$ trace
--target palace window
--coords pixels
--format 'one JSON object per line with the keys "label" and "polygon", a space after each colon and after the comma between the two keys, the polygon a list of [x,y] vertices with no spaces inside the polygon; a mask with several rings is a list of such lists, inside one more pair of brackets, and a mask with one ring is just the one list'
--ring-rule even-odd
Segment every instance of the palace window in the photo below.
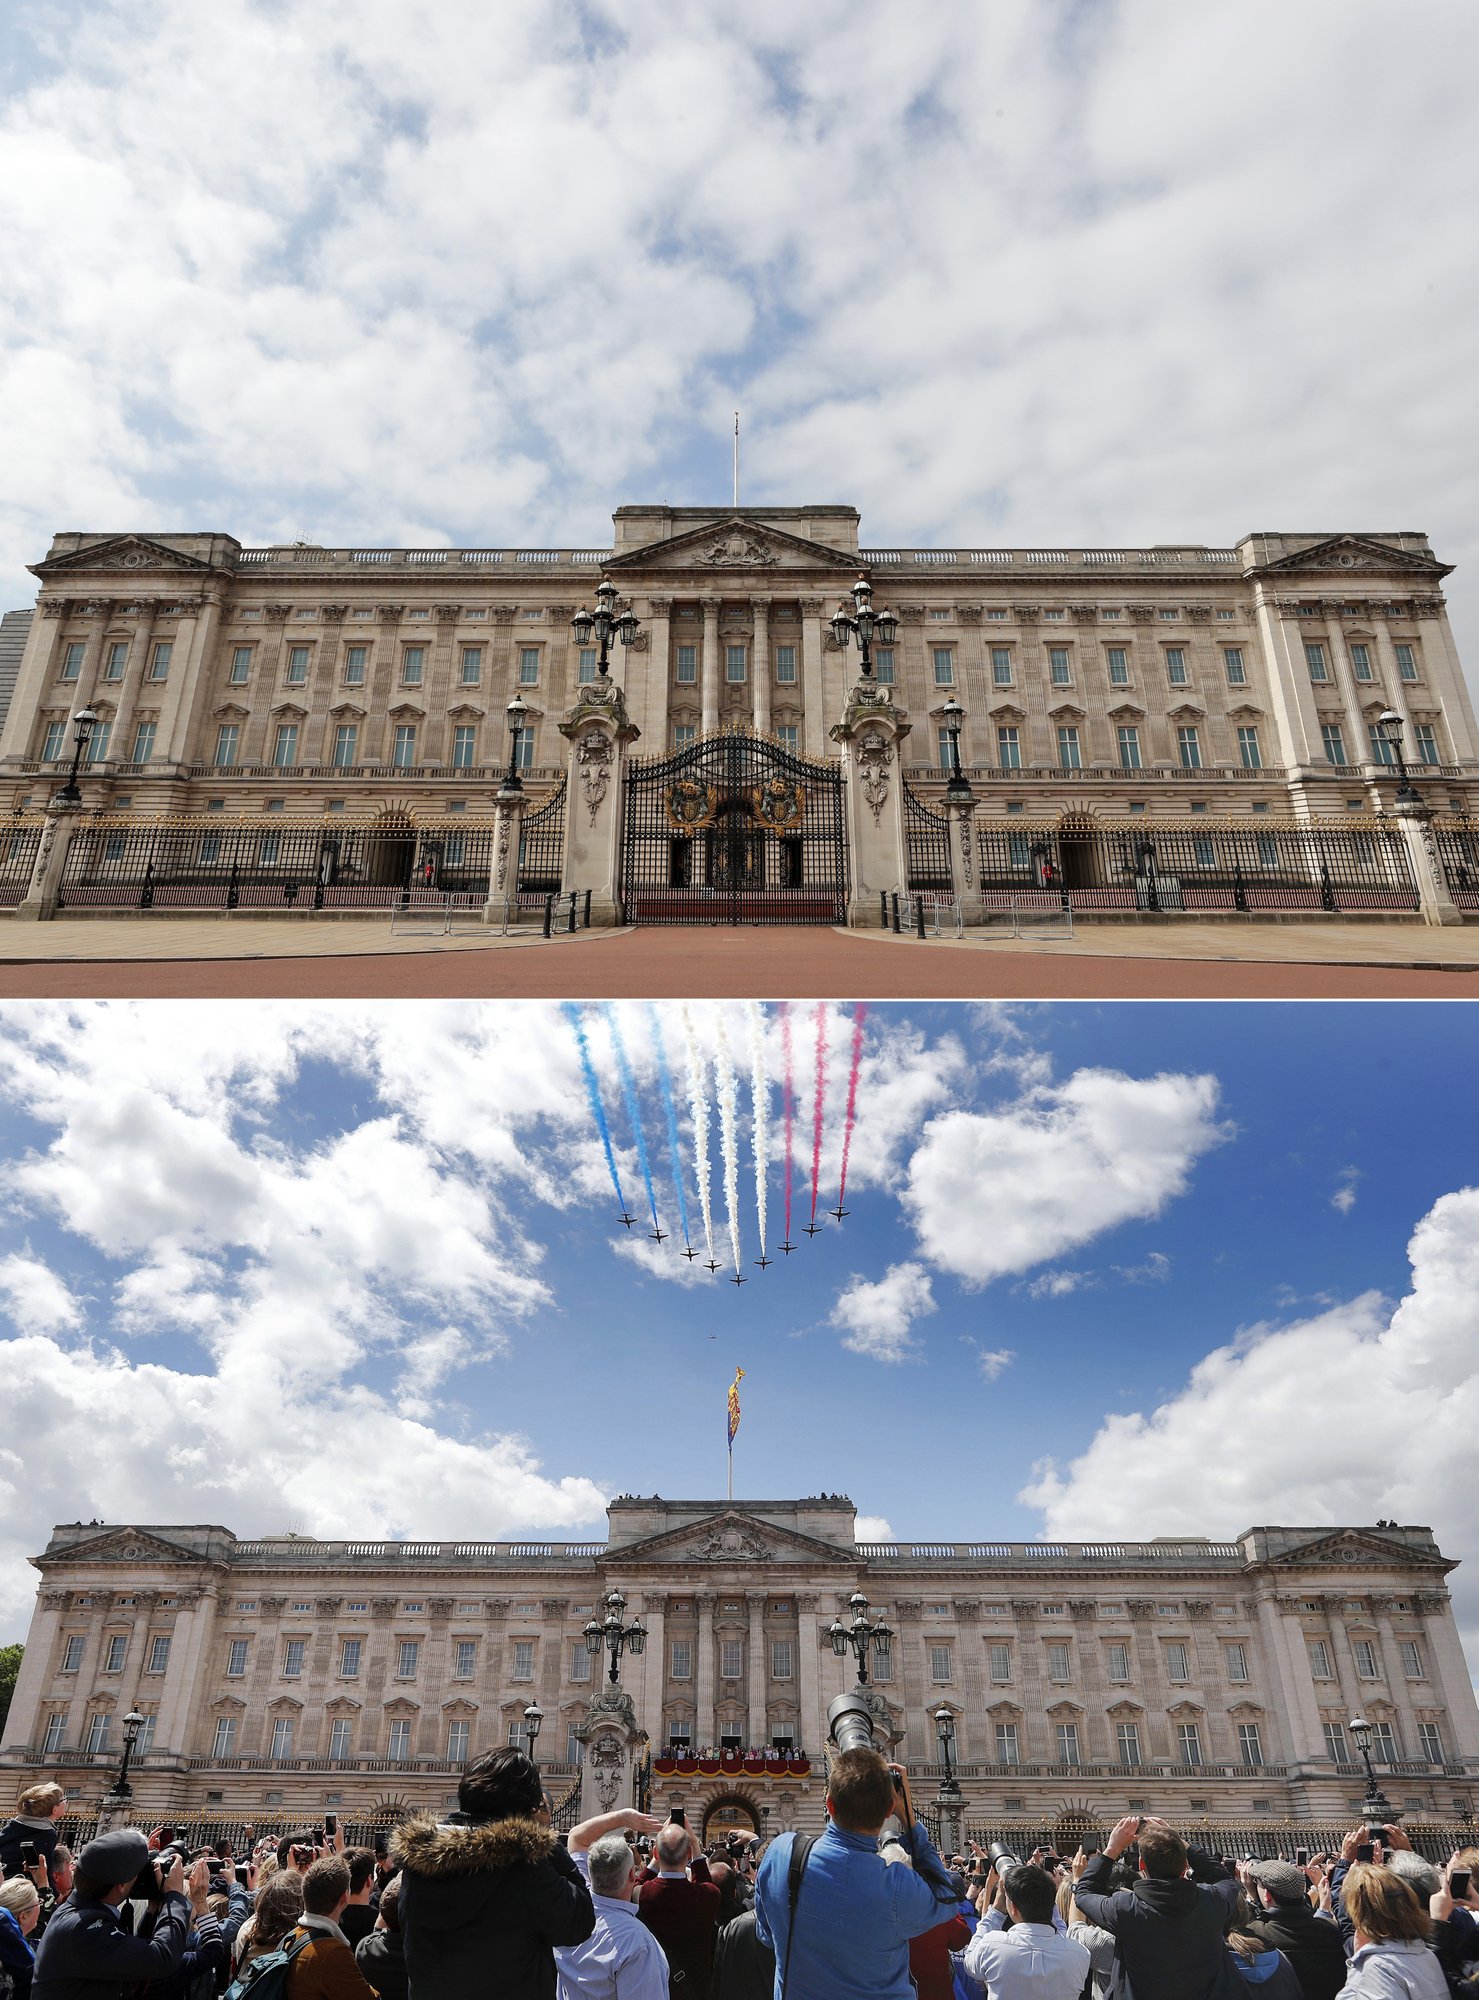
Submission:
{"label": "palace window", "polygon": [[1228,1644],[1225,1650],[1225,1658],[1227,1677],[1230,1682],[1246,1682],[1249,1678],[1246,1649],[1243,1644]]}
{"label": "palace window", "polygon": [[1238,726],[1237,737],[1241,765],[1244,769],[1253,770],[1261,769],[1261,750],[1257,727],[1254,725]]}
{"label": "palace window", "polygon": [[167,1671],[170,1653],[170,1638],[166,1635],[154,1635],[151,1639],[146,1672],[152,1675],[162,1675]]}
{"label": "palace window", "polygon": [[1318,1679],[1333,1679],[1329,1646],[1324,1639],[1314,1639],[1308,1642],[1308,1650],[1312,1677]]}
{"label": "palace window", "polygon": [[1400,680],[1414,682],[1419,678],[1415,654],[1415,650],[1412,645],[1403,643],[1395,645],[1395,650]]}
{"label": "palace window", "polygon": [[989,1676],[992,1682],[1008,1682],[1011,1676],[1011,1653],[1009,1644],[1001,1643],[991,1643],[988,1647],[988,1658]]}
{"label": "palace window", "polygon": [[59,678],[64,681],[75,681],[79,679],[86,646],[81,642],[72,642],[66,646]]}
{"label": "palace window", "polygon": [[997,731],[999,768],[1006,770],[1021,769],[1021,756],[1018,730],[1016,726],[999,726]]}
{"label": "palace window", "polygon": [[470,1679],[474,1677],[476,1666],[476,1640],[457,1640],[454,1645],[453,1677],[457,1679]]}
{"label": "palace window", "polygon": [[1201,1767],[1202,1755],[1198,1724],[1184,1721],[1177,1724],[1178,1750],[1179,1760],[1183,1765]]}
{"label": "palace window", "polygon": [[1374,675],[1368,646],[1363,643],[1352,643],[1350,649],[1355,679],[1364,682],[1369,682],[1374,679]]}
{"label": "palace window", "polygon": [[1013,683],[1011,649],[1004,647],[992,647],[991,652],[991,660],[993,685],[1000,687],[1009,687]]}
{"label": "palace window", "polygon": [[1224,648],[1224,659],[1227,684],[1231,686],[1246,686],[1246,673],[1242,648],[1237,647]]}
{"label": "palace window", "polygon": [[597,654],[595,648],[582,648],[578,650],[577,665],[577,679],[580,684],[593,684],[597,677]]}
{"label": "palace window", "polygon": [[235,1743],[238,1719],[235,1715],[217,1717],[215,1727],[212,1754],[215,1759],[229,1758],[235,1754]]}
{"label": "palace window", "polygon": [[1129,1682],[1130,1676],[1128,1645],[1118,1642],[1107,1645],[1107,1678],[1113,1682]]}
{"label": "palace window", "polygon": [[289,684],[300,685],[307,681],[311,648],[305,645],[296,645],[289,648],[286,679]]}
{"label": "palace window", "polygon": [[1394,1724],[1389,1720],[1372,1722],[1372,1752],[1374,1757],[1382,1761],[1391,1762],[1396,1761],[1400,1753]]}
{"label": "palace window", "polygon": [[673,745],[675,749],[683,749],[692,744],[696,739],[697,730],[695,725],[689,724],[675,724],[673,730]]}
{"label": "palace window", "polygon": [[125,1661],[127,1646],[127,1636],[123,1634],[112,1634],[107,1637],[102,1672],[115,1673],[121,1671]]}
{"label": "palace window", "polygon": [[[482,668],[482,646],[465,646],[461,653],[461,683],[465,686],[475,686],[480,683]],[[584,666],[584,654],[582,654],[582,670]],[[594,662],[592,662],[592,678],[594,674]],[[585,678],[583,670],[581,678]]]}
{"label": "palace window", "polygon": [[1325,682],[1329,679],[1324,644],[1317,642],[1306,642],[1304,650],[1309,676],[1312,682]]}
{"label": "palace window", "polygon": [[215,749],[214,763],[219,769],[236,765],[239,759],[239,748],[240,730],[237,724],[224,724],[219,727]]}
{"label": "palace window", "polygon": [[1081,768],[1079,733],[1076,726],[1060,726],[1057,731],[1059,762],[1060,768],[1067,770],[1077,770]]}
{"label": "palace window", "polygon": [[1423,1656],[1419,1642],[1410,1640],[1401,1640],[1399,1644],[1403,1673],[1407,1678],[1416,1679],[1426,1678]]}
{"label": "palace window", "polygon": [[938,687],[947,687],[954,685],[954,660],[953,649],[946,647],[935,647],[933,651],[933,664],[934,684]]}
{"label": "palace window", "polygon": [[788,1680],[792,1678],[792,1646],[790,1640],[774,1640],[771,1646],[771,1676],[775,1679]]}
{"label": "palace window", "polygon": [[1137,1725],[1133,1722],[1119,1722],[1116,1726],[1118,1760],[1121,1765],[1139,1767],[1141,1763],[1140,1745]]}
{"label": "palace window", "polygon": [[1184,1643],[1174,1642],[1167,1644],[1165,1651],[1167,1678],[1172,1682],[1186,1682],[1189,1678],[1188,1648]]}
{"label": "palace window", "polygon": [[43,1748],[43,1755],[48,1756],[53,1755],[61,1748],[65,1729],[65,1711],[53,1711],[47,1719]]}
{"label": "palace window", "polygon": [[398,1678],[414,1678],[418,1671],[420,1642],[416,1640],[403,1640],[398,1643],[398,1662],[396,1672]]}
{"label": "palace window", "polygon": [[[106,649],[102,679],[109,681],[117,681],[123,678],[129,649],[126,641],[112,642]],[[235,648],[230,678],[237,679],[236,662],[238,656],[244,655],[247,667],[250,665],[251,647]],[[244,670],[238,677],[243,680],[247,677]]]}
{"label": "palace window", "polygon": [[1016,1766],[1019,1762],[1019,1747],[1017,1726],[1013,1723],[997,1722],[995,1728],[996,1763],[1004,1765]]}
{"label": "palace window", "polygon": [[450,1722],[448,1734],[447,1762],[460,1765],[468,1761],[470,1740],[470,1723],[464,1720]]}
{"label": "palace window", "polygon": [[783,724],[776,727],[775,735],[781,746],[793,754],[799,754],[799,737],[798,726],[794,724]]}
{"label": "palace window", "polygon": [[582,1640],[574,1645],[571,1652],[570,1679],[574,1682],[581,1683],[588,1682],[591,1677],[591,1656]]}
{"label": "palace window", "polygon": [[1067,1682],[1070,1677],[1070,1646],[1066,1643],[1050,1643],[1047,1648],[1048,1662],[1048,1677],[1052,1682]]}
{"label": "palace window", "polygon": [[172,642],[163,641],[154,646],[148,679],[157,682],[167,679],[172,656]]}
{"label": "palace window", "polygon": [[286,1716],[274,1718],[270,1754],[275,1761],[290,1758],[293,1752],[294,1718]]}
{"label": "palace window", "polygon": [[519,658],[519,684],[524,685],[536,685],[539,678],[540,649],[536,647],[525,647],[520,649]]}
{"label": "palace window", "polygon": [[1182,726],[1177,729],[1178,752],[1181,766],[1185,769],[1201,769],[1201,758],[1198,732],[1195,726]]}
{"label": "palace window", "polygon": [[1417,1728],[1420,1751],[1423,1758],[1432,1762],[1444,1762],[1444,1753],[1439,1726],[1431,1722],[1420,1722]]}
{"label": "palace window", "polygon": [[454,769],[471,769],[475,764],[476,728],[471,725],[460,725],[454,728],[452,765]]}
{"label": "palace window", "polygon": [[333,767],[341,769],[353,767],[357,760],[357,723],[336,725],[332,756]]}
{"label": "palace window", "polygon": [[1077,1767],[1080,1761],[1078,1734],[1076,1723],[1058,1722],[1055,1726],[1057,1749],[1057,1761],[1060,1765]]}
{"label": "palace window", "polygon": [[1370,1641],[1356,1639],[1351,1645],[1357,1672],[1360,1678],[1374,1680],[1380,1677],[1374,1644]]}
{"label": "palace window", "polygon": [[1117,729],[1117,737],[1120,767],[1124,769],[1137,770],[1141,768],[1141,759],[1138,730],[1135,726],[1120,725]]}
{"label": "palace window", "polygon": [[1349,1751],[1344,1726],[1339,1721],[1327,1720],[1322,1723],[1326,1752],[1336,1765],[1346,1765],[1350,1762]]}
{"label": "palace window", "polygon": [[532,1680],[534,1672],[534,1642],[530,1640],[515,1641],[512,1679],[520,1681]]}
{"label": "palace window", "polygon": [[742,683],[746,680],[747,649],[744,645],[725,645],[725,672],[726,682],[733,684]]}
{"label": "palace window", "polygon": [[411,1724],[409,1719],[397,1718],[390,1721],[387,1754],[389,1762],[403,1762],[411,1755]]}
{"label": "palace window", "polygon": [[1183,686],[1187,684],[1187,671],[1184,648],[1174,647],[1166,650],[1166,663],[1169,685],[1174,686]]}
{"label": "palace window", "polygon": [[875,677],[880,685],[895,685],[895,649],[891,647],[880,647],[875,650],[874,657]]}
{"label": "palace window", "polygon": [[1163,621],[1175,621],[1179,619],[1179,610],[1163,608],[1158,611],[1158,618]]}
{"label": "palace window", "polygon": [[1110,684],[1114,686],[1124,686],[1129,684],[1128,649],[1123,647],[1109,647],[1107,651],[1108,675]]}
{"label": "palace window", "polygon": [[277,768],[290,768],[296,765],[299,730],[297,724],[279,724],[276,730],[273,753],[273,765]]}
{"label": "palace window", "polygon": [[948,1645],[930,1645],[929,1650],[931,1681],[938,1684],[948,1682],[951,1677],[951,1666],[950,1649]]}
{"label": "palace window", "polygon": [[392,750],[392,766],[399,769],[412,768],[415,762],[416,734],[416,725],[404,724],[395,727]]}
{"label": "palace window", "polygon": [[1070,686],[1070,661],[1068,647],[1051,647],[1049,652],[1050,681],[1053,686]]}
{"label": "palace window", "polygon": [[1421,723],[1415,725],[1414,735],[1420,761],[1429,765],[1436,765],[1440,760],[1434,728],[1431,724]]}
{"label": "palace window", "polygon": [[67,723],[62,720],[49,723],[46,730],[41,754],[43,761],[58,761],[64,756]]}
{"label": "palace window", "polygon": [[1250,1768],[1261,1768],[1264,1760],[1258,1724],[1249,1722],[1238,1724],[1238,1734],[1241,1759],[1244,1766]]}
{"label": "palace window", "polygon": [[1347,762],[1346,749],[1340,724],[1328,722],[1321,725],[1322,742],[1327,761],[1333,766],[1345,766]]}
{"label": "palace window", "polygon": [[796,649],[794,645],[777,645],[775,652],[775,678],[778,683],[787,684],[794,684],[797,679]]}
{"label": "palace window", "polygon": [[332,1723],[328,1755],[331,1761],[344,1761],[349,1757],[351,1749],[352,1724],[350,1718],[334,1718]]}
{"label": "palace window", "polygon": [[724,1639],[720,1645],[720,1677],[729,1680],[739,1680],[743,1675],[743,1644],[740,1640]]}
{"label": "palace window", "polygon": [[697,684],[697,648],[692,645],[679,645],[676,650],[676,681],[681,684]]}
{"label": "palace window", "polygon": [[248,1665],[249,1643],[246,1639],[233,1639],[229,1642],[226,1671],[227,1677],[236,1678],[245,1677]]}
{"label": "palace window", "polygon": [[291,1638],[285,1642],[282,1674],[283,1678],[299,1678],[302,1674],[307,1641],[301,1638]]}
{"label": "palace window", "polygon": [[344,1640],[341,1645],[341,1656],[339,1674],[340,1678],[354,1678],[358,1676],[361,1667],[363,1647],[363,1641],[357,1638]]}

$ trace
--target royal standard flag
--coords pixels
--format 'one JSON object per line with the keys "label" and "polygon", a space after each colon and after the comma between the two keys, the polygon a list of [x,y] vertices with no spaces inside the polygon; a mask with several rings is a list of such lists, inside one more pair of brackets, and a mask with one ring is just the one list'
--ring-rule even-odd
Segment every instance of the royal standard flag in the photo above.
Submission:
{"label": "royal standard flag", "polygon": [[744,1376],[744,1371],[737,1366],[733,1383],[729,1387],[727,1399],[728,1417],[728,1443],[731,1450],[736,1433],[740,1427],[741,1415],[739,1395],[739,1384]]}

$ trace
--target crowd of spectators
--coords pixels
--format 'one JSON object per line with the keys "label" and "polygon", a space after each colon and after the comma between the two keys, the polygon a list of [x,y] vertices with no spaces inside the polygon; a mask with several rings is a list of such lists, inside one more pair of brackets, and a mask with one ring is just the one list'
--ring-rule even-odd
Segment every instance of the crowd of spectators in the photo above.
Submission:
{"label": "crowd of spectators", "polygon": [[1479,2000],[1479,1849],[1458,1852],[1441,1868],[1417,1855],[1398,1826],[1354,1828],[1336,1853],[1237,1861],[1188,1844],[1164,1819],[1126,1816],[1098,1851],[938,1854],[913,1807],[905,1771],[869,1748],[851,1748],[832,1760],[821,1835],[723,1836],[706,1848],[678,1810],[665,1820],[630,1808],[604,1813],[557,1837],[537,1766],[512,1747],[474,1760],[462,1774],[456,1812],[407,1817],[375,1848],[347,1847],[334,1820],[284,1837],[190,1849],[170,1827],[108,1831],[72,1855],[59,1837],[64,1795],[56,1784],[29,1787],[0,1836],[0,2000],[377,2000],[828,2000],[1391,2000]]}

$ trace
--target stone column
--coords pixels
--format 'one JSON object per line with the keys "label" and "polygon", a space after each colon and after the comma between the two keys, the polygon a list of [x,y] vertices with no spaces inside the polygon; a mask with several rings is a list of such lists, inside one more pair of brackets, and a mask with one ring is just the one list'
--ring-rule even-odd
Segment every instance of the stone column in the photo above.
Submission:
{"label": "stone column", "polygon": [[128,739],[139,694],[151,651],[159,606],[157,599],[141,600],[139,621],[125,666],[125,673],[117,697],[117,705],[109,747],[109,760],[114,766],[131,760],[132,746]]}
{"label": "stone column", "polygon": [[797,1748],[818,1759],[826,1739],[826,1723],[820,1696],[820,1642],[817,1623],[818,1597],[812,1593],[797,1596],[797,1629],[799,1709]]}
{"label": "stone column", "polygon": [[717,731],[719,722],[720,654],[719,632],[720,600],[705,597],[701,602],[703,614],[703,632],[701,670],[701,736],[707,736]]}
{"label": "stone column", "polygon": [[1421,921],[1430,926],[1456,925],[1464,922],[1463,914],[1452,901],[1432,827],[1433,809],[1419,799],[1408,801],[1398,799],[1393,803],[1388,817],[1396,821],[1405,840],[1410,864],[1419,895]]}
{"label": "stone column", "polygon": [[655,754],[664,754],[670,747],[668,728],[671,665],[670,650],[670,622],[674,600],[666,597],[648,598],[647,628],[649,639],[643,701],[632,705],[639,728],[654,747]]}
{"label": "stone column", "polygon": [[[1355,680],[1353,666],[1341,621],[1341,605],[1328,601],[1324,606],[1329,649],[1336,682],[1353,739],[1352,763],[1370,766],[1378,774],[1389,768],[1375,763],[1365,716],[1361,707],[1362,684]],[[1380,690],[1373,682],[1369,686],[1368,699],[1380,699]]]}
{"label": "stone column", "polygon": [[945,804],[949,833],[953,891],[960,911],[963,924],[967,926],[980,925],[984,920],[984,908],[974,834],[975,798],[967,788],[953,797],[947,788]]}
{"label": "stone column", "polygon": [[[518,887],[519,851],[522,817],[528,797],[521,787],[515,790],[503,785],[495,798],[495,826],[488,887],[482,919],[485,926],[504,924]],[[567,840],[571,816],[570,800],[567,794],[566,818]]]}
{"label": "stone column", "polygon": [[1447,1728],[1445,1748],[1450,1760],[1479,1757],[1479,1718],[1474,1691],[1448,1597],[1440,1592],[1418,1592],[1413,1600],[1421,1621],[1430,1675],[1445,1711]]}
{"label": "stone column", "polygon": [[644,1593],[641,1616],[648,1635],[641,1661],[641,1726],[653,1744],[661,1746],[664,1736],[663,1701],[666,1677],[667,1653],[664,1625],[666,1596],[664,1592]]}
{"label": "stone column", "polygon": [[32,745],[30,738],[46,690],[52,683],[63,621],[71,611],[70,601],[56,597],[42,597],[31,626],[0,743],[6,761],[27,758],[39,752],[40,744]]}
{"label": "stone column", "polygon": [[58,1630],[69,1599],[67,1592],[43,1588],[38,1594],[37,1607],[30,1624],[9,1711],[0,1740],[0,1750],[26,1746],[40,1747],[35,1736],[40,1703],[54,1671]]}
{"label": "stone column", "polygon": [[213,1585],[203,1587],[197,1595],[182,1602],[171,1637],[169,1661],[159,1705],[155,1736],[156,1749],[182,1755],[188,1751],[188,1729],[201,1663],[208,1657],[216,1607],[216,1593]]}
{"label": "stone column", "polygon": [[92,602],[95,622],[86,642],[83,660],[74,696],[73,713],[79,707],[91,705],[108,628],[115,606],[115,600],[94,598]]}
{"label": "stone column", "polygon": [[640,1757],[645,1738],[638,1724],[631,1698],[621,1686],[605,1685],[592,1700],[576,1733],[584,1749],[581,1772],[581,1799],[580,1816],[583,1821],[633,1804],[633,1765]]}
{"label": "stone column", "polygon": [[751,656],[754,731],[759,737],[771,734],[771,687],[772,679],[771,652],[768,623],[770,600],[769,596],[753,596],[750,600],[754,620]]}
{"label": "stone column", "polygon": [[880,894],[906,893],[908,880],[903,818],[902,743],[911,726],[904,711],[894,706],[886,690],[871,682],[860,682],[853,690],[841,720],[831,727],[831,738],[841,746],[844,767],[849,876],[848,925],[868,928],[880,924]]}
{"label": "stone column", "polygon": [[697,1625],[695,1675],[695,1731],[694,1746],[696,1750],[716,1744],[715,1713],[715,1668],[714,1597],[708,1593],[699,1593],[696,1598]]}
{"label": "stone column", "polygon": [[54,800],[45,808],[45,818],[28,889],[24,898],[14,911],[16,919],[22,921],[50,920],[55,917],[59,903],[62,877],[67,851],[80,823],[80,807]]}
{"label": "stone column", "polygon": [[763,1622],[766,1597],[764,1592],[746,1591],[748,1620],[747,1667],[748,1714],[746,1748],[752,1748],[767,1741],[767,1694],[769,1671]]}
{"label": "stone column", "polygon": [[824,756],[827,736],[827,720],[823,686],[823,629],[824,600],[817,598],[803,598],[798,601],[801,624],[801,695],[803,714],[802,748],[806,757],[816,761]]}
{"label": "stone column", "polygon": [[570,745],[566,806],[562,893],[591,891],[591,925],[611,927],[622,923],[619,889],[624,792],[623,769],[628,746],[641,732],[628,720],[622,691],[609,679],[585,685],[569,716],[557,726]]}

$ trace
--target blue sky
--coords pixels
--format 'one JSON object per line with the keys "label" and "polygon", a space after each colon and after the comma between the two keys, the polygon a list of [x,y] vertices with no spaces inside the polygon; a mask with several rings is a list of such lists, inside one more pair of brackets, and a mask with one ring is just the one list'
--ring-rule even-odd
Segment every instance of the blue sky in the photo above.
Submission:
{"label": "blue sky", "polygon": [[1069,546],[1230,541],[1247,531],[1424,528],[1458,572],[1449,588],[1462,651],[1473,651],[1479,546],[1470,337],[1479,302],[1467,240],[1477,134],[1467,85],[1479,53],[1479,16],[1465,0],[1426,0],[1420,33],[1378,0],[1258,0],[1224,11],[1151,0],[1004,0],[901,10],[881,0],[666,4],[658,0],[444,0],[216,0],[205,36],[192,0],[13,0],[0,17],[0,437],[0,606],[32,600],[27,568],[57,529],[222,529],[253,541],[601,547],[618,503],[727,499],[731,411],[745,411],[745,494],[760,502],[857,504],[867,544]]}
{"label": "blue sky", "polygon": [[[545,1004],[314,1006],[8,1004],[0,1013],[5,1196],[0,1242],[0,1638],[22,1629],[33,1580],[23,1561],[58,1518],[217,1519],[241,1532],[591,1535],[611,1493],[722,1494],[724,1394],[735,1365],[745,1368],[736,1494],[840,1490],[901,1536],[1228,1534],[1259,1521],[1397,1518],[1430,1522],[1457,1556],[1479,1539],[1470,1460],[1479,1375],[1473,1329],[1479,1234],[1472,1137],[1473,1011],[1460,1005],[877,1007],[867,1014],[845,1225],[833,1223],[769,1271],[757,1271],[750,1040],[756,1024],[769,1075],[771,1247],[781,1238],[781,1013],[696,1002],[689,1014],[711,1105],[720,1023],[735,1062],[745,1287],[735,1288],[621,1228],[565,1017]],[[631,1055],[663,1229],[676,1225],[647,1008],[622,1005],[617,1017]],[[851,1013],[829,1007],[822,1207],[836,1203]],[[603,1011],[585,1011],[630,1212],[642,1214],[641,1182]],[[795,1222],[809,1207],[812,1008],[791,1011],[799,1089]],[[679,1008],[659,1003],[677,1094],[690,1221],[701,1239]],[[711,1113],[717,1257],[728,1258],[720,1132]],[[1459,1572],[1464,1617],[1479,1625],[1479,1595]]]}

